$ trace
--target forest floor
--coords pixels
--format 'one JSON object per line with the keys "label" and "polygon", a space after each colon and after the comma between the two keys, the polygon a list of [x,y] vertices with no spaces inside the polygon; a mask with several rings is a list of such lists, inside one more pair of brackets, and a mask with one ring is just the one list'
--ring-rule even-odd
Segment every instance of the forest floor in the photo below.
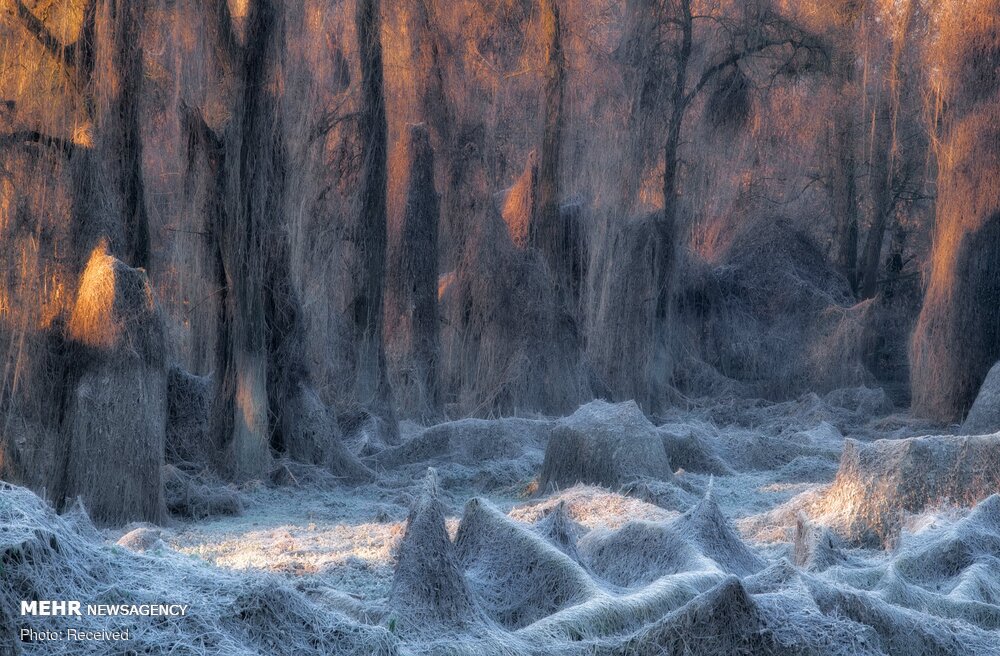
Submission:
{"label": "forest floor", "polygon": [[[159,531],[161,539],[172,549],[218,567],[239,570],[260,570],[293,577],[316,577],[347,593],[374,600],[388,596],[397,550],[405,532],[409,505],[423,481],[417,477],[411,489],[393,489],[371,484],[346,490],[310,484],[294,487],[259,487],[244,492],[244,513],[239,516],[175,522]],[[453,539],[466,500],[483,496],[514,519],[530,524],[542,518],[558,501],[565,501],[570,517],[587,529],[617,529],[631,520],[666,521],[680,516],[679,509],[666,509],[626,494],[580,483],[570,489],[536,499],[529,495],[491,494],[466,486],[444,490],[443,496],[450,511],[445,522]],[[791,482],[775,471],[736,474],[722,477],[689,473],[686,478],[705,489],[711,480],[716,499],[725,514],[738,521],[778,506],[800,493],[822,489],[830,482]],[[105,531],[107,540],[112,543],[142,524],[134,524],[121,529]],[[754,540],[753,530],[747,530],[743,537]],[[524,490],[529,490],[531,481],[524,481]]]}
{"label": "forest floor", "polygon": [[[81,552],[112,567],[132,557],[154,571],[185,571],[178,594],[212,588],[216,597],[191,611],[229,616],[235,602],[239,627],[202,618],[223,636],[206,643],[179,641],[177,653],[263,654],[304,653],[630,654],[656,653],[729,654],[1000,654],[1000,497],[990,497],[974,510],[940,502],[908,516],[890,545],[852,544],[824,528],[822,517],[807,518],[809,504],[829,490],[846,440],[900,439],[932,432],[929,427],[873,397],[826,400],[810,395],[789,403],[735,402],[679,410],[658,420],[656,430],[674,450],[674,481],[612,489],[582,484],[540,495],[534,483],[545,453],[549,420],[466,420],[449,427],[450,440],[430,439],[436,433],[408,425],[391,467],[372,462],[380,474],[376,483],[353,487],[330,485],[328,477],[311,480],[304,469],[280,487],[260,483],[242,488],[244,514],[148,527],[160,540],[132,540],[138,526],[87,534],[61,538],[71,543],[82,535]],[[434,548],[433,535],[405,540],[408,516],[426,517],[428,493],[442,512],[450,546]],[[246,597],[245,586],[262,578],[295,598]],[[330,616],[361,634],[353,643],[325,624]],[[406,548],[419,554],[418,565],[396,566]],[[427,608],[399,602],[412,587]],[[171,638],[151,631],[145,639],[163,649]],[[280,616],[248,629],[262,609]],[[279,618],[312,617],[299,628]],[[428,467],[435,468],[433,492],[425,480]],[[30,644],[24,653],[54,653]]]}

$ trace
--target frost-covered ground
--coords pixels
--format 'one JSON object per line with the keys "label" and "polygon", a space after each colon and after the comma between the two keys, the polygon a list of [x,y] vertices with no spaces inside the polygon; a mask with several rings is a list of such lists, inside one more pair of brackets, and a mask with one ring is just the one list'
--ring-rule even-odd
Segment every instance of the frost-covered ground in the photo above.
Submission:
{"label": "frost-covered ground", "polygon": [[[916,512],[894,511],[893,499],[872,500],[865,487],[837,468],[847,438],[859,441],[862,464],[872,441],[938,433],[899,413],[877,392],[857,390],[781,404],[731,402],[684,409],[649,424],[630,406],[595,405],[593,433],[627,424],[640,440],[658,440],[669,456],[672,476],[628,480],[615,489],[585,484],[539,492],[538,479],[550,440],[567,440],[566,420],[465,420],[425,430],[408,426],[403,444],[367,457],[380,476],[375,484],[346,488],[304,468],[289,471],[282,486],[254,485],[243,488],[243,515],[97,533],[78,512],[56,518],[30,493],[13,487],[0,493],[0,548],[4,549],[3,603],[25,596],[190,603],[190,615],[180,620],[85,618],[93,626],[132,626],[131,653],[98,643],[22,645],[25,653],[315,654],[1000,654],[1000,500],[981,485],[969,500],[929,497]],[[609,429],[614,449],[588,453],[613,463],[631,463],[628,441]],[[907,450],[898,467],[912,467],[922,452]],[[0,626],[20,627],[26,618],[6,617]],[[32,618],[33,626],[52,625],[52,618]],[[861,525],[878,518],[877,530]]]}

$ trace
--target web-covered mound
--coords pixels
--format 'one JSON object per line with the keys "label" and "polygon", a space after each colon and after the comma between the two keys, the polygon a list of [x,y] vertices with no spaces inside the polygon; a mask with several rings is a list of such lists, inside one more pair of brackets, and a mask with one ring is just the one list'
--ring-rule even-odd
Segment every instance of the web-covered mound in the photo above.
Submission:
{"label": "web-covered mound", "polygon": [[[241,489],[247,515],[219,520],[228,528],[216,551],[235,541],[272,540],[245,572],[223,571],[170,550],[179,544],[169,529],[142,527],[114,536],[96,531],[80,508],[59,517],[30,492],[10,486],[0,488],[0,630],[51,628],[53,618],[18,618],[19,599],[77,599],[94,603],[188,603],[189,616],[161,622],[84,617],[81,629],[106,630],[128,625],[134,630],[130,649],[147,654],[341,654],[598,655],[602,654],[927,655],[1000,654],[1000,497],[991,495],[988,465],[994,442],[988,437],[908,437],[915,428],[906,417],[865,418],[859,404],[873,394],[810,397],[783,404],[729,404],[648,421],[627,406],[597,403],[565,420],[461,421],[411,432],[401,443],[367,458],[380,480],[356,487],[298,485],[284,492]],[[590,470],[559,466],[554,490],[528,484],[546,469],[544,459],[595,447],[616,456],[613,482],[589,478]],[[106,653],[106,645],[22,644],[24,654]],[[307,506],[319,529],[294,525],[295,506]],[[280,554],[284,575],[261,573]],[[184,529],[188,541],[205,520],[186,520]],[[657,452],[654,470],[637,454]],[[274,525],[259,531],[256,521],[270,518]],[[187,553],[200,553],[198,543],[186,542]],[[333,548],[340,557],[315,558]],[[279,509],[261,510],[285,498]]]}
{"label": "web-covered mound", "polygon": [[[884,554],[852,550],[820,529],[804,550],[801,567],[783,557],[769,557],[743,541],[709,494],[687,513],[659,520],[632,520],[615,529],[587,527],[571,518],[566,500],[550,503],[532,526],[511,518],[483,498],[468,502],[454,542],[443,540],[443,521],[433,537],[418,544],[403,541],[398,577],[412,578],[408,549],[422,549],[428,562],[449,562],[449,574],[442,579],[429,567],[424,570],[428,580],[453,580],[458,572],[465,623],[445,628],[457,653],[590,654],[999,654],[1000,569],[996,567],[1000,544],[1000,495],[989,498],[959,522],[905,535],[897,552]],[[449,593],[441,604],[444,616],[454,609],[456,596]],[[430,508],[434,502],[426,497],[417,507]],[[419,519],[411,518],[411,534],[415,536]],[[426,553],[431,544],[441,553]]]}
{"label": "web-covered mound", "polygon": [[[138,553],[104,543],[80,506],[61,517],[30,491],[0,483],[0,620],[0,645],[18,644],[22,627],[39,631],[74,629],[89,631],[129,630],[131,639],[126,644],[96,641],[51,641],[20,645],[24,654],[107,654],[110,646],[125,644],[131,653],[229,656],[325,654],[342,655],[398,654],[398,640],[384,628],[363,625],[331,609],[319,606],[282,579],[264,574],[232,574],[165,550]],[[78,600],[85,604],[186,604],[189,610],[183,617],[155,618],[130,616],[112,618],[84,613],[79,617],[20,616],[20,600]]]}

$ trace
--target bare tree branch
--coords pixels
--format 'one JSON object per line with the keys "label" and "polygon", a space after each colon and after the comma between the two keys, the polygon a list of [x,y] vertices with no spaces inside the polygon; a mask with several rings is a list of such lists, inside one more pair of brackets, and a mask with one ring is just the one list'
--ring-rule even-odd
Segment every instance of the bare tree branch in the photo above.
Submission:
{"label": "bare tree branch", "polygon": [[316,122],[311,128],[308,133],[308,142],[313,144],[316,140],[324,138],[334,129],[340,124],[347,121],[356,120],[360,118],[360,112],[343,113],[342,108],[344,103],[340,103],[334,108],[325,112]]}
{"label": "bare tree branch", "polygon": [[799,37],[788,37],[786,38],[765,40],[744,49],[730,53],[727,57],[704,70],[698,82],[690,92],[685,96],[683,101],[685,106],[692,102],[701,90],[718,74],[728,68],[737,64],[744,59],[772,48],[778,48],[790,45],[797,50],[802,47],[806,47],[805,42]]}
{"label": "bare tree branch", "polygon": [[22,25],[49,53],[70,69],[73,65],[73,54],[74,46],[69,46],[65,44],[50,31],[45,25],[21,0],[11,0]]}
{"label": "bare tree branch", "polygon": [[71,155],[75,149],[79,146],[68,139],[46,134],[39,131],[31,130],[21,130],[5,134],[0,134],[0,148],[3,148],[26,144],[37,144],[62,151],[67,157]]}

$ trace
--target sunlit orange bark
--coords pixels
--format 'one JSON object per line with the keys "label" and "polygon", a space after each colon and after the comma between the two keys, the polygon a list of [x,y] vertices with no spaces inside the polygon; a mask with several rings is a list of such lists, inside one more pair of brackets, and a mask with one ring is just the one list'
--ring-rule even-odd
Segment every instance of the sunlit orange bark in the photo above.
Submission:
{"label": "sunlit orange bark", "polygon": [[922,310],[911,345],[911,376],[914,412],[941,421],[958,421],[966,414],[991,366],[1000,358],[1000,162],[1000,82],[995,73],[1000,65],[1000,4],[995,0],[979,0],[976,12],[953,9],[951,15],[946,14],[940,40],[934,52],[943,77],[938,81],[949,106],[939,150],[938,194],[931,275]]}

